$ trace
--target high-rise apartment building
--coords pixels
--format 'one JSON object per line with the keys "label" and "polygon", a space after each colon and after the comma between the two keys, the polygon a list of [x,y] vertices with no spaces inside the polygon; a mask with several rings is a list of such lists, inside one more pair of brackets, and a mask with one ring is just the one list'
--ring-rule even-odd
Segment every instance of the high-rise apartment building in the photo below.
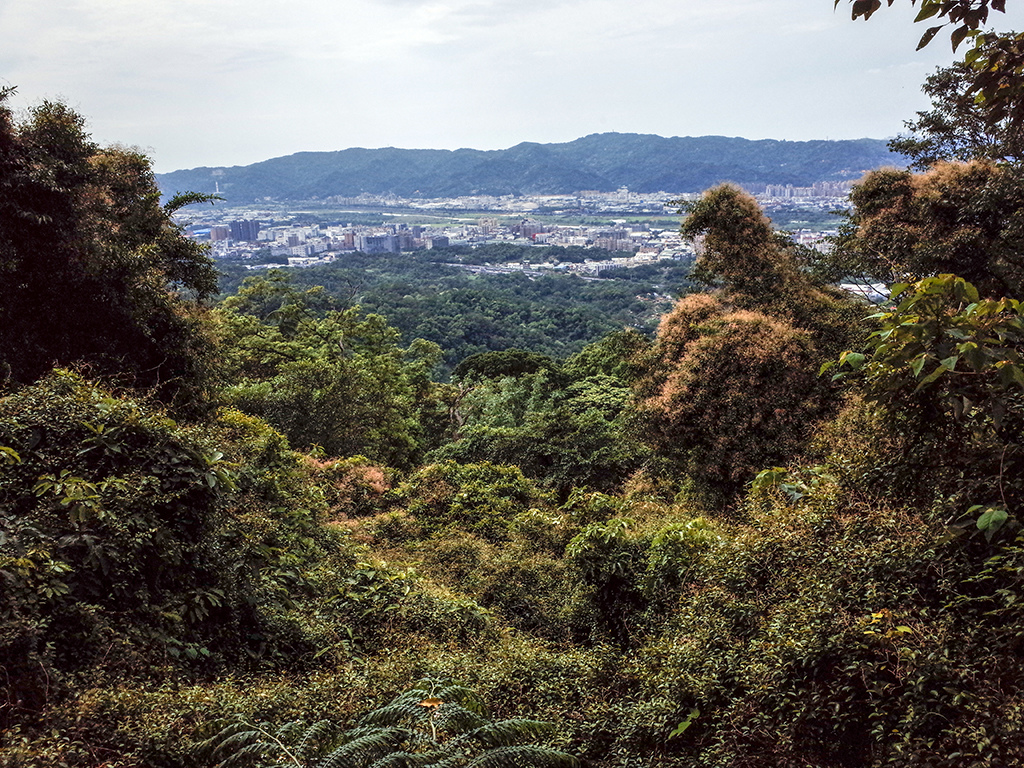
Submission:
{"label": "high-rise apartment building", "polygon": [[230,222],[231,238],[236,241],[245,241],[249,242],[258,240],[260,225],[258,221],[252,220],[243,220]]}

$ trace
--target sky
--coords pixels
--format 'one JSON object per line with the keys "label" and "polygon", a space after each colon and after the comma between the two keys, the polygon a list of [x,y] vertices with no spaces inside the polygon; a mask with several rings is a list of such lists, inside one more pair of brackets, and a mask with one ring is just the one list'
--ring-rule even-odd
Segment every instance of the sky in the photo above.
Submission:
{"label": "sky", "polygon": [[[15,86],[14,108],[23,110],[44,99],[61,99],[85,116],[95,141],[141,148],[152,157],[157,172],[202,166],[243,165],[296,152],[368,147],[500,149],[524,142],[564,142],[598,132],[650,133],[665,136],[719,135],[791,140],[889,138],[928,103],[919,88],[927,74],[954,61],[947,34],[915,53],[917,41],[928,24],[912,24],[915,9],[905,0],[879,11],[869,22],[851,22],[847,0],[835,11],[831,0],[0,0],[0,86]],[[1012,3],[1008,14],[991,14],[997,30],[1024,29],[1024,3]]]}

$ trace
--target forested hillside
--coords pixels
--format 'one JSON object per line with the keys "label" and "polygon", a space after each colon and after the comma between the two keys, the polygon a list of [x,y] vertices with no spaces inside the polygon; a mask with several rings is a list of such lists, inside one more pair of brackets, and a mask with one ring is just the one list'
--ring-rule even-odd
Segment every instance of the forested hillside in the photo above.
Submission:
{"label": "forested hillside", "polygon": [[158,176],[159,185],[168,195],[182,191],[219,192],[229,203],[240,204],[263,199],[290,200],[389,193],[410,198],[446,197],[475,195],[571,194],[581,190],[613,191],[624,185],[634,192],[696,192],[722,181],[803,186],[826,180],[854,180],[868,170],[902,161],[900,155],[889,151],[884,141],[873,139],[798,142],[734,138],[718,136],[666,138],[650,135],[608,133],[592,135],[562,144],[523,143],[505,150],[348,149],[335,152],[303,152],[242,167],[186,169]]}
{"label": "forested hillside", "polygon": [[[599,279],[554,273],[530,276],[521,272],[501,274],[474,274],[459,267],[459,256],[453,248],[448,254],[442,251],[346,256],[344,262],[297,270],[254,271],[222,262],[221,286],[227,296],[238,291],[262,305],[254,312],[266,315],[284,303],[297,300],[297,292],[323,289],[302,299],[314,314],[358,305],[365,312],[383,315],[398,332],[404,345],[420,338],[437,344],[443,349],[439,375],[445,375],[465,357],[481,352],[520,348],[560,358],[578,352],[588,343],[628,326],[650,335],[674,298],[690,290],[690,262],[668,261],[606,273],[611,276]],[[546,249],[523,247],[515,252],[542,251]]]}
{"label": "forested hillside", "polygon": [[[17,119],[0,99],[0,759],[3,768],[511,766],[839,768],[1012,766],[1024,763],[1024,383],[1020,200],[1024,173],[1015,153],[1016,114],[965,76],[955,98],[971,98],[975,131],[952,145],[924,119],[910,127],[920,171],[882,170],[867,175],[852,194],[852,215],[830,254],[802,249],[774,230],[754,199],[731,185],[714,186],[688,207],[682,233],[701,244],[692,280],[649,334],[633,327],[628,300],[620,326],[577,348],[530,349],[530,323],[576,326],[572,313],[532,318],[502,309],[509,331],[482,304],[559,286],[510,280],[499,295],[461,285],[453,271],[434,296],[405,294],[390,277],[345,291],[359,272],[271,273],[236,282],[218,302],[214,267],[174,224],[173,210],[202,196],[177,197],[164,206],[147,157],[92,142],[79,115],[48,102]],[[874,307],[833,287],[838,278],[888,282],[889,300]],[[442,326],[477,312],[480,342]],[[1016,36],[981,43],[1016,50]],[[939,114],[949,94],[932,95]]]}

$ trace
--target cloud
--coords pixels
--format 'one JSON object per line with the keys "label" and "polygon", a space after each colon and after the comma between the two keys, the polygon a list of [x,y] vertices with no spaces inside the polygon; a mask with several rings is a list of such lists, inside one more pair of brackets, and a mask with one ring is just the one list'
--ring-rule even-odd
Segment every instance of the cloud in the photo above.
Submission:
{"label": "cloud", "polygon": [[20,88],[22,103],[63,95],[86,114],[98,139],[153,147],[160,168],[249,162],[294,151],[380,145],[496,148],[524,141],[558,141],[607,130],[683,135],[708,133],[783,138],[891,134],[924,103],[917,91],[925,72],[953,57],[940,41],[915,55],[918,36],[909,2],[896,4],[867,23],[851,23],[844,8],[834,12],[827,0],[731,0],[273,0],[46,0],[3,0],[0,17],[6,40],[0,51],[0,75]]}

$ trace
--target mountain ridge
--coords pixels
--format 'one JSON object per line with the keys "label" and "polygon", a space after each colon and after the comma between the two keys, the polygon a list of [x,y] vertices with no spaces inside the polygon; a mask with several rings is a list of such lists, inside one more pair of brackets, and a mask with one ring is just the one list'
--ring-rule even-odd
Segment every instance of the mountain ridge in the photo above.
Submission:
{"label": "mountain ridge", "polygon": [[570,194],[582,190],[612,191],[624,186],[635,192],[697,192],[724,180],[744,184],[790,184],[807,187],[815,182],[857,179],[865,172],[882,165],[905,165],[903,157],[888,150],[885,140],[871,139],[794,141],[716,136],[666,138],[652,134],[594,133],[566,143],[521,142],[504,150],[453,149],[353,148],[330,151],[303,151],[242,166],[207,166],[156,175],[162,190],[168,194],[187,191],[221,194],[229,202],[239,204],[263,199],[294,200],[339,196],[350,197],[365,193],[429,198],[480,195]]}

